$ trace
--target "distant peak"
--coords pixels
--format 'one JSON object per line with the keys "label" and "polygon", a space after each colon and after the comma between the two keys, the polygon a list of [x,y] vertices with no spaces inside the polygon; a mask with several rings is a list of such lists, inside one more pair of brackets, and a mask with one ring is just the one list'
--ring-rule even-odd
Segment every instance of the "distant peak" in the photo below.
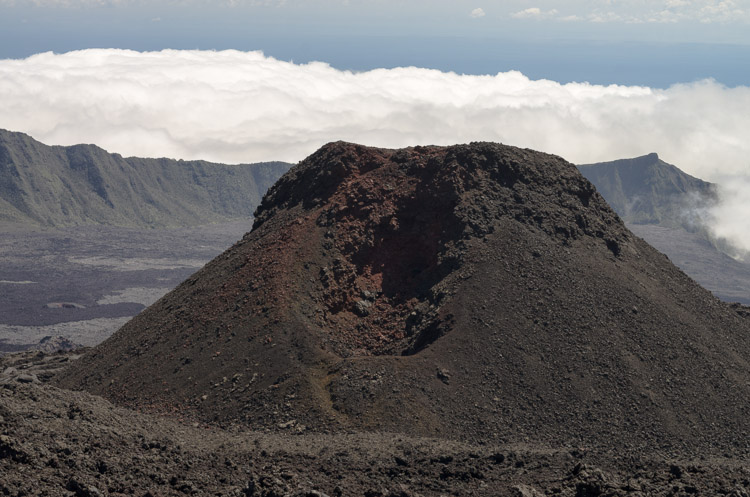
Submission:
{"label": "distant peak", "polygon": [[662,162],[659,157],[657,153],[653,152],[645,155],[634,157],[630,159],[623,159],[614,161],[609,164],[627,165],[638,168],[649,167],[660,164]]}
{"label": "distant peak", "polygon": [[[623,159],[623,161],[629,161],[641,164],[651,164],[660,160],[659,155],[654,152],[648,154],[640,156],[635,157],[631,159]],[[618,161],[613,161],[616,162]]]}

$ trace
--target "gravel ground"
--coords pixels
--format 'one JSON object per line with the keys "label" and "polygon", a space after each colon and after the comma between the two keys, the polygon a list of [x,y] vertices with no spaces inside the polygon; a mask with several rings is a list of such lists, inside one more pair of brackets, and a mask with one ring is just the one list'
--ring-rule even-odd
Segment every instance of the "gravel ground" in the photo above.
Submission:
{"label": "gravel ground", "polygon": [[29,352],[6,355],[0,362],[0,496],[180,496],[187,495],[291,497],[356,496],[379,497],[501,495],[528,497],[547,495],[572,496],[664,496],[719,495],[746,497],[750,494],[750,469],[746,459],[706,457],[696,453],[690,458],[629,453],[616,446],[596,451],[580,447],[547,447],[528,444],[469,444],[447,439],[415,437],[389,433],[311,433],[291,425],[281,432],[255,431],[247,427],[210,425],[172,416],[155,416],[117,407],[98,396],[51,387],[46,381],[72,361],[81,360],[81,353],[51,354]]}

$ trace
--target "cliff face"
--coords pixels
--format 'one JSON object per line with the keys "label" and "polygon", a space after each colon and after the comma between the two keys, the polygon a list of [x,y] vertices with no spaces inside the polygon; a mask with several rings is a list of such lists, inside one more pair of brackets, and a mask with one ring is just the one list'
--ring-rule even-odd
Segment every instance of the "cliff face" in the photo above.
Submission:
{"label": "cliff face", "polygon": [[690,231],[700,231],[703,227],[694,213],[699,210],[714,204],[718,199],[715,185],[689,175],[676,167],[661,160],[657,154],[653,153],[640,157],[578,166],[582,174],[595,185],[597,189],[612,207],[627,223],[638,224],[654,224],[674,228],[684,228]]}
{"label": "cliff face", "polygon": [[347,428],[484,440],[637,446],[735,447],[737,433],[748,432],[750,385],[749,323],[675,268],[665,257],[631,234],[578,169],[558,157],[491,143],[385,150],[338,142],[329,144],[289,171],[270,190],[257,210],[254,228],[242,240],[136,318],[71,368],[59,381],[62,386],[86,389],[123,404],[272,429],[300,424],[315,430]]}
{"label": "cliff face", "polygon": [[265,191],[292,165],[276,162],[232,166],[199,161],[179,161],[164,159],[124,158],[117,154],[110,154],[94,145],[78,145],[70,147],[50,147],[36,141],[27,135],[0,130],[0,222],[6,222],[51,227],[97,224],[144,227],[188,226],[240,218],[249,218]]}

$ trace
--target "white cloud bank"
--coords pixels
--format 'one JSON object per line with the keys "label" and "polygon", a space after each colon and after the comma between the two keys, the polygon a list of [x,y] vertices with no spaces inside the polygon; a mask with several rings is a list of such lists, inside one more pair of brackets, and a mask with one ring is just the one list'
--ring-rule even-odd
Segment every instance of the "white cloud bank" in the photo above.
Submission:
{"label": "white cloud bank", "polygon": [[[497,141],[554,153],[580,164],[658,152],[663,159],[703,179],[718,181],[730,175],[750,178],[750,87],[727,88],[710,80],[663,89],[533,81],[516,71],[489,76],[469,76],[416,68],[381,69],[360,73],[337,70],[323,63],[297,65],[266,57],[260,52],[167,51],[146,53],[118,50],[87,50],[58,55],[46,52],[23,60],[0,60],[0,128],[26,132],[48,144],[94,143],[124,155],[204,159],[231,163],[270,160],[298,161],[326,142],[338,139],[379,146],[396,147],[420,144],[450,144],[481,140]],[[750,219],[750,200],[738,200],[734,218]],[[732,238],[747,238],[745,246],[750,250],[750,231],[742,227],[721,232]]]}

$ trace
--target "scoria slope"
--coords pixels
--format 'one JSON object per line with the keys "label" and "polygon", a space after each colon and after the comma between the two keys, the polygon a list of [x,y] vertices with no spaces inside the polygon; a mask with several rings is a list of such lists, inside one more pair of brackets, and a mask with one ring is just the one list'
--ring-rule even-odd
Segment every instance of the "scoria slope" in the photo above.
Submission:
{"label": "scoria slope", "polygon": [[742,316],[710,295],[639,238],[633,236],[576,167],[558,157],[492,143],[385,150],[338,142],[324,147],[285,174],[263,198],[251,233],[89,353],[58,380],[61,386],[86,389],[118,403],[224,423],[243,423],[255,428],[311,430],[373,430],[477,440],[630,447],[746,451],[750,416],[749,325]]}

